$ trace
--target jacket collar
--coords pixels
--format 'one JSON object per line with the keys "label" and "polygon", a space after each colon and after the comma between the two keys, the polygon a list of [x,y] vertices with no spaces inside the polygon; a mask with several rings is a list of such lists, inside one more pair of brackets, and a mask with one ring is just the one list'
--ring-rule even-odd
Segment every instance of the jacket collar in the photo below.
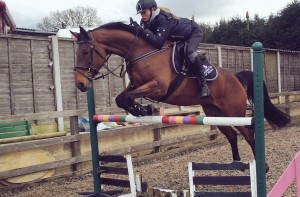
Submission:
{"label": "jacket collar", "polygon": [[152,12],[152,15],[149,21],[150,24],[156,16],[159,15],[160,11],[160,10],[158,7],[156,10]]}

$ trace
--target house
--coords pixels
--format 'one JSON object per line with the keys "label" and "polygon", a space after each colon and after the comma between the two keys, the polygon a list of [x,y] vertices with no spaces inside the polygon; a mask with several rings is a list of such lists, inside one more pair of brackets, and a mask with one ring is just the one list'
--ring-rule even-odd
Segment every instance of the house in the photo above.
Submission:
{"label": "house", "polygon": [[6,34],[11,31],[15,31],[16,29],[16,25],[4,1],[0,0],[0,33],[5,34]]}
{"label": "house", "polygon": [[16,27],[16,25],[4,1],[0,0],[0,34],[12,34],[16,35],[33,36],[47,37],[49,36],[56,35],[57,32],[55,31],[47,32],[34,29],[22,28],[20,28]]}

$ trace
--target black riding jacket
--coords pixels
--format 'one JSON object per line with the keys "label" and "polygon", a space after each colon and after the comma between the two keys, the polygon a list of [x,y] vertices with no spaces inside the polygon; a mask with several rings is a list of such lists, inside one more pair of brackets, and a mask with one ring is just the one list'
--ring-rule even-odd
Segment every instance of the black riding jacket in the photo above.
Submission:
{"label": "black riding jacket", "polygon": [[141,20],[141,25],[145,31],[142,33],[142,37],[151,44],[155,47],[159,49],[163,47],[164,42],[168,39],[175,40],[188,40],[189,38],[192,34],[192,21],[186,18],[174,19],[172,15],[172,14],[160,10],[158,14],[149,22],[144,22],[146,21]]}

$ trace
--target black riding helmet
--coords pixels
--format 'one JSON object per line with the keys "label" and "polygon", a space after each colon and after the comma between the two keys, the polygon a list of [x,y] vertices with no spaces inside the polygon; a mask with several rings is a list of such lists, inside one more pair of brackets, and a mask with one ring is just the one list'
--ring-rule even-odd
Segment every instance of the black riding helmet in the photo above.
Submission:
{"label": "black riding helmet", "polygon": [[137,3],[136,8],[137,14],[141,13],[144,10],[155,7],[156,8],[157,8],[157,4],[156,4],[155,0],[139,0]]}

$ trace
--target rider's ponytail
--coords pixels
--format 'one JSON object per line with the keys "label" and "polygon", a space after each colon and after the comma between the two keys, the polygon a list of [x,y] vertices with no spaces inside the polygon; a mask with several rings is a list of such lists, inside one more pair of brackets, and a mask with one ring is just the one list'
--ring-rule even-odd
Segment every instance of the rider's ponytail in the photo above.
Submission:
{"label": "rider's ponytail", "polygon": [[174,19],[180,19],[180,17],[174,15],[169,8],[165,7],[159,7],[161,6],[158,7],[161,11],[171,14]]}

